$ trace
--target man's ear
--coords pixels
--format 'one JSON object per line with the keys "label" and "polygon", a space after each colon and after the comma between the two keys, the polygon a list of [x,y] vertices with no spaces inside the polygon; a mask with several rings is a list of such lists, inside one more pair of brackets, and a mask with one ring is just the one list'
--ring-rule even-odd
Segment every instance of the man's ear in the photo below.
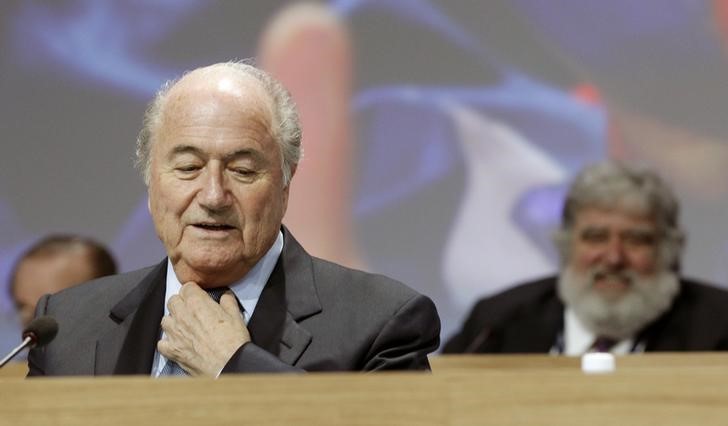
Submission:
{"label": "man's ear", "polygon": [[283,207],[284,215],[287,210],[290,193],[290,189],[293,178],[297,169],[297,164],[295,164],[291,166],[290,171],[290,176],[289,180],[287,184],[283,189]]}
{"label": "man's ear", "polygon": [[289,188],[291,183],[294,176],[296,172],[298,164],[293,164],[290,168],[290,176],[288,184]]}

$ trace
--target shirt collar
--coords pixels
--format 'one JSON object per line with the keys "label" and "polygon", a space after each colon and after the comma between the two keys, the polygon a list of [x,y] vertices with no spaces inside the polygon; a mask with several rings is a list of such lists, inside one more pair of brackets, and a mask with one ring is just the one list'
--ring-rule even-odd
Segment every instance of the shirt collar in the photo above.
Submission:
{"label": "shirt collar", "polygon": [[[246,323],[249,321],[254,311],[263,289],[270,277],[283,249],[283,233],[279,230],[276,240],[266,253],[242,279],[228,286],[233,292],[244,309],[244,319]],[[167,263],[166,286],[166,290],[164,308],[164,316],[169,314],[167,304],[170,298],[181,290],[181,284],[175,273],[169,258]]]}
{"label": "shirt collar", "polygon": [[[569,356],[578,356],[587,352],[597,337],[594,333],[587,329],[571,308],[567,307],[564,312],[564,347],[563,354]],[[610,352],[621,355],[631,353],[633,345],[633,339],[625,339],[620,341],[614,346]]]}

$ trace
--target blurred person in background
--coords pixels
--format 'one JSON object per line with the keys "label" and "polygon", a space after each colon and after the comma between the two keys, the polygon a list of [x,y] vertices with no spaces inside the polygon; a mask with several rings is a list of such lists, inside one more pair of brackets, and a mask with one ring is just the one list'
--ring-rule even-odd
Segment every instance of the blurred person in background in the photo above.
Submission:
{"label": "blurred person in background", "polygon": [[651,171],[634,169],[615,162],[605,162],[586,168],[578,175],[568,192],[563,210],[561,227],[554,238],[562,260],[559,275],[527,283],[478,301],[461,330],[444,347],[444,353],[553,353],[576,355],[591,351],[608,351],[620,354],[647,351],[697,351],[728,350],[728,292],[680,277],[680,264],[685,236],[678,222],[679,204],[672,191],[658,175]]}
{"label": "blurred person in background", "polygon": [[32,320],[37,302],[42,295],[54,293],[87,281],[104,276],[115,274],[117,269],[113,256],[103,245],[91,239],[74,235],[58,235],[46,236],[34,244],[20,257],[11,274],[9,291],[24,327]]}

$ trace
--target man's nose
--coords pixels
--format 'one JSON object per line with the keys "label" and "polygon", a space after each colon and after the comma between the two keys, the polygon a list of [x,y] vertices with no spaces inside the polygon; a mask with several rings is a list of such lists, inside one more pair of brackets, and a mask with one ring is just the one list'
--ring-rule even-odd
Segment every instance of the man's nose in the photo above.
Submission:
{"label": "man's nose", "polygon": [[623,244],[620,238],[611,238],[608,243],[604,257],[605,263],[609,266],[613,268],[619,268],[624,266],[626,258]]}
{"label": "man's nose", "polygon": [[213,170],[209,170],[205,175],[202,184],[203,185],[198,195],[199,202],[201,206],[209,210],[220,210],[230,206],[230,195],[227,190],[223,174],[224,173]]}

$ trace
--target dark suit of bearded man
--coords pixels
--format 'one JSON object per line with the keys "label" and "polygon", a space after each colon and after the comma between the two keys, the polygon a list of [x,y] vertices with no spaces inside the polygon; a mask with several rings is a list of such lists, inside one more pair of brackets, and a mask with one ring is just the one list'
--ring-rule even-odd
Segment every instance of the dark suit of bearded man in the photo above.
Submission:
{"label": "dark suit of bearded man", "polygon": [[[562,351],[560,340],[564,329],[564,304],[557,293],[557,277],[553,276],[516,286],[496,295],[480,300],[471,311],[461,330],[445,343],[443,353],[545,353]],[[671,307],[635,335],[635,347],[641,347],[645,352],[666,351],[728,351],[728,316],[725,308],[728,304],[728,291],[684,278],[680,281],[680,289]]]}

